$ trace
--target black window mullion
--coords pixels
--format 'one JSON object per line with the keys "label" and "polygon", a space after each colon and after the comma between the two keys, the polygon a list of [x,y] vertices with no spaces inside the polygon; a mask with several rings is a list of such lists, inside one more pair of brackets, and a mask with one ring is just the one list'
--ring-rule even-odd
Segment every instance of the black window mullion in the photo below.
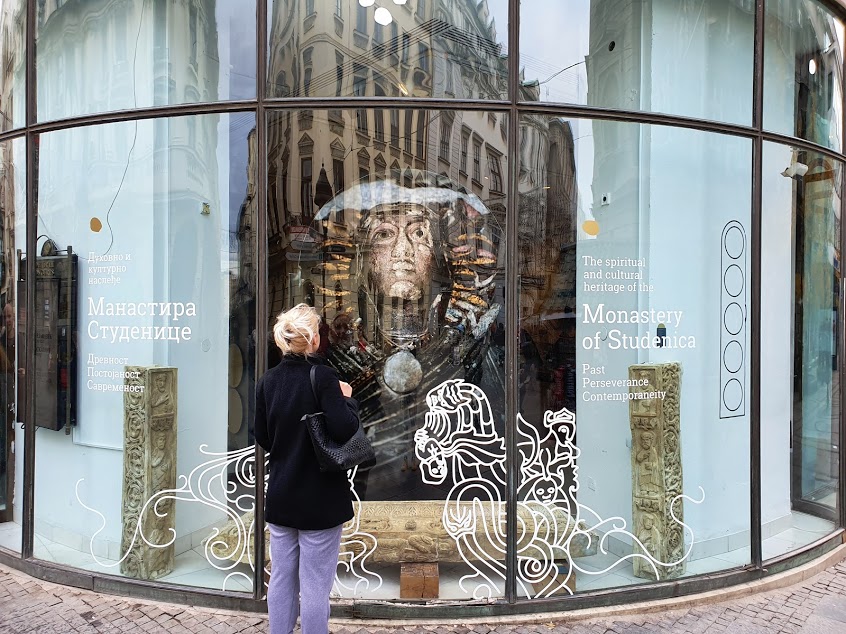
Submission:
{"label": "black window mullion", "polygon": [[28,288],[26,293],[25,340],[24,383],[25,387],[24,420],[24,473],[22,511],[22,533],[21,558],[28,559],[33,557],[34,543],[34,489],[35,467],[35,428],[33,423],[35,408],[34,380],[35,348],[35,294],[33,290],[36,272],[35,259],[37,236],[37,150],[38,134],[30,130],[37,121],[36,58],[36,3],[31,0],[27,2],[25,66],[26,123],[27,127],[26,140],[26,268],[25,277]]}
{"label": "black window mullion", "polygon": [[505,598],[510,603],[517,602],[517,488],[518,484],[517,437],[516,423],[517,417],[518,374],[517,369],[518,357],[519,281],[517,236],[518,232],[518,194],[519,176],[515,160],[519,146],[519,112],[518,108],[520,71],[519,66],[519,28],[520,0],[509,0],[508,35],[508,95],[510,107],[508,118],[508,156],[512,158],[509,165],[509,189],[507,193],[506,240],[505,318],[506,342],[505,384],[506,388],[505,434],[506,456],[506,565]]}
{"label": "black window mullion", "polygon": [[[256,321],[255,372],[257,379],[266,371],[267,359],[267,348],[264,344],[267,338],[268,308],[267,277],[267,145],[266,113],[265,104],[267,88],[266,72],[267,56],[267,3],[263,0],[257,0],[256,58],[256,94],[257,98],[256,121],[256,150],[257,154],[256,169],[256,229],[253,235],[253,251],[256,255],[256,279],[255,316]],[[263,449],[255,443],[255,480],[254,545],[253,598],[260,601],[264,596],[265,542],[264,498],[265,458]]]}

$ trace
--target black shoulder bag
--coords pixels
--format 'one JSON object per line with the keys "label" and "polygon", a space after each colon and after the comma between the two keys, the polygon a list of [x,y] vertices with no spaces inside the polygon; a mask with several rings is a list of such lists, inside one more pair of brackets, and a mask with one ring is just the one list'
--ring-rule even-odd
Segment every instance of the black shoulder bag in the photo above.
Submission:
{"label": "black shoulder bag", "polygon": [[[331,438],[327,431],[326,416],[322,411],[311,414],[306,414],[302,418],[306,425],[318,460],[320,470],[324,472],[346,471],[356,466],[367,468],[374,466],[376,462],[375,453],[359,421],[358,428],[353,436],[344,443],[338,443]],[[316,389],[315,375],[316,365],[310,369],[310,380],[313,393],[319,405],[320,401]]]}

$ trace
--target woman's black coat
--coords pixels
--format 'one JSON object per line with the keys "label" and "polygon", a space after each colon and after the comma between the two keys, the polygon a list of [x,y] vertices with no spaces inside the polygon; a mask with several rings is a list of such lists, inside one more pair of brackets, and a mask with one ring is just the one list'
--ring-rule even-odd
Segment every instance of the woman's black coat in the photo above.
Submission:
{"label": "woman's black coat", "polygon": [[[344,472],[320,472],[310,436],[302,419],[304,415],[321,411],[325,413],[329,435],[339,443],[350,439],[358,428],[358,404],[354,399],[343,397],[335,370],[323,364],[319,358],[296,355],[285,355],[277,366],[267,371],[258,382],[256,393],[255,433],[257,442],[269,455],[269,480],[267,485],[265,518],[268,523],[304,530],[330,529],[353,518],[350,485]],[[309,375],[311,367],[317,365],[315,380],[319,402],[314,398]]]}

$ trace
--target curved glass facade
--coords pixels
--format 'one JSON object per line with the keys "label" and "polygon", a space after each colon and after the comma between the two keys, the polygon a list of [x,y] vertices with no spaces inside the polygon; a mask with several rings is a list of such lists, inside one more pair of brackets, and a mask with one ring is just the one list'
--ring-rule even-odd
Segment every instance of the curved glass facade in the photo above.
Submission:
{"label": "curved glass facade", "polygon": [[0,114],[0,397],[0,560],[70,584],[227,607],[261,609],[271,563],[262,510],[267,463],[253,436],[255,379],[280,360],[269,331],[277,313],[305,301],[322,314],[320,354],[352,385],[378,464],[348,474],[357,516],[345,527],[334,593],[337,615],[398,616],[506,614],[623,603],[741,583],[805,562],[843,541],[843,292],[843,9],[813,0],[626,1],[411,0],[131,1],[61,2],[0,2]]}

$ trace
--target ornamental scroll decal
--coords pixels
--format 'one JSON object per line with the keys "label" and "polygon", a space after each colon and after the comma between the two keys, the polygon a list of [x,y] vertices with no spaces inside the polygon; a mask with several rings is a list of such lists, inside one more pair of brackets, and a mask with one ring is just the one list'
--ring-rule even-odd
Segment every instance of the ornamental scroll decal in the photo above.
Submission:
{"label": "ornamental scroll decal", "polygon": [[[100,518],[100,525],[90,538],[89,551],[95,562],[105,568],[115,568],[130,557],[137,542],[152,548],[169,549],[177,539],[176,530],[171,528],[168,535],[150,534],[144,530],[146,517],[163,518],[176,511],[175,502],[198,504],[218,510],[226,516],[227,522],[222,528],[212,527],[203,542],[204,555],[210,567],[226,573],[220,588],[225,591],[231,578],[241,578],[252,584],[252,576],[235,569],[239,564],[248,564],[251,570],[255,571],[254,544],[255,486],[256,482],[255,451],[253,447],[224,453],[210,452],[206,445],[201,445],[198,451],[209,459],[193,469],[187,476],[179,474],[177,487],[160,491],[147,499],[138,512],[135,528],[120,559],[116,562],[104,561],[94,554],[94,542],[107,525],[105,515],[82,501],[79,488],[85,479],[78,480],[75,487],[76,498],[80,505]],[[356,517],[344,526],[338,569],[350,574],[343,580],[336,574],[336,586],[356,592],[360,587],[377,589],[382,583],[382,577],[367,568],[368,559],[376,549],[376,538],[372,535],[360,530],[358,519],[361,502],[352,486],[355,470],[350,470],[348,477],[353,494]],[[269,464],[265,461],[265,474],[269,473]],[[270,561],[268,547],[266,561]],[[269,478],[265,475],[265,487]]]}
{"label": "ornamental scroll decal", "polygon": [[[537,429],[518,414],[517,426],[520,469],[517,510],[517,580],[523,593],[532,598],[548,597],[561,591],[574,592],[568,583],[575,571],[585,575],[605,574],[626,560],[640,560],[642,565],[651,567],[657,579],[659,569],[676,567],[690,555],[694,538],[693,530],[677,517],[674,507],[681,498],[698,505],[704,501],[704,490],[698,501],[680,493],[668,501],[669,515],[691,538],[679,561],[664,562],[652,556],[621,517],[602,518],[590,508],[576,502],[578,484],[576,460],[580,450],[574,445],[575,415],[566,409],[545,412],[542,429]],[[449,380],[429,392],[426,398],[428,409],[423,427],[415,432],[415,449],[424,483],[440,485],[450,476],[453,484],[444,506],[442,520],[445,529],[454,540],[463,560],[473,572],[460,578],[460,587],[466,592],[465,583],[474,582],[473,598],[491,598],[498,592],[497,583],[505,580],[506,509],[502,499],[506,480],[504,440],[494,428],[492,412],[486,394],[478,387],[460,380]],[[581,568],[574,558],[593,538],[592,533],[600,533],[599,548],[605,555],[609,536],[621,537],[638,547],[606,568],[598,571]],[[569,563],[562,571],[561,562]]]}
{"label": "ornamental scroll decal", "polygon": [[[680,520],[680,499],[696,504],[704,502],[704,490],[699,500],[680,494],[667,500],[669,518],[690,538],[679,560],[664,562],[651,555],[621,516],[604,519],[588,507],[577,502],[579,449],[574,445],[575,417],[568,409],[545,412],[542,426],[535,427],[518,414],[517,425],[520,470],[517,510],[517,580],[524,595],[535,598],[573,591],[569,584],[573,575],[603,575],[628,560],[637,560],[654,571],[672,568],[689,558],[694,538],[693,530]],[[460,578],[460,587],[467,593],[467,583],[473,583],[472,596],[477,599],[494,597],[505,578],[505,442],[495,429],[490,404],[481,388],[461,380],[448,380],[426,394],[427,411],[423,427],[415,431],[414,442],[423,482],[439,486],[450,478],[452,485],[443,507],[441,522],[462,560],[472,572]],[[234,567],[245,562],[254,571],[255,450],[250,448],[224,453],[212,453],[202,444],[200,453],[210,458],[186,475],[179,475],[177,488],[157,492],[141,506],[130,545],[139,539],[151,547],[166,548],[176,541],[175,529],[163,541],[143,532],[145,514],[175,512],[175,501],[208,506],[224,513],[229,521],[223,528],[213,527],[203,543],[205,557],[211,567],[228,573],[223,580],[222,590],[232,577],[253,578]],[[382,585],[382,577],[367,567],[379,548],[376,536],[360,527],[362,504],[353,487],[354,470],[348,473],[356,515],[344,528],[335,591],[374,591]],[[622,556],[601,571],[581,568],[577,560],[597,540],[600,553],[608,553],[607,540],[613,536],[632,542],[634,553]],[[82,502],[80,492],[81,479],[75,484],[78,503],[101,519],[101,526],[91,537],[89,550],[97,563],[108,569],[119,565],[129,551],[117,562],[104,562],[93,555],[93,544],[106,525],[105,515]]]}

